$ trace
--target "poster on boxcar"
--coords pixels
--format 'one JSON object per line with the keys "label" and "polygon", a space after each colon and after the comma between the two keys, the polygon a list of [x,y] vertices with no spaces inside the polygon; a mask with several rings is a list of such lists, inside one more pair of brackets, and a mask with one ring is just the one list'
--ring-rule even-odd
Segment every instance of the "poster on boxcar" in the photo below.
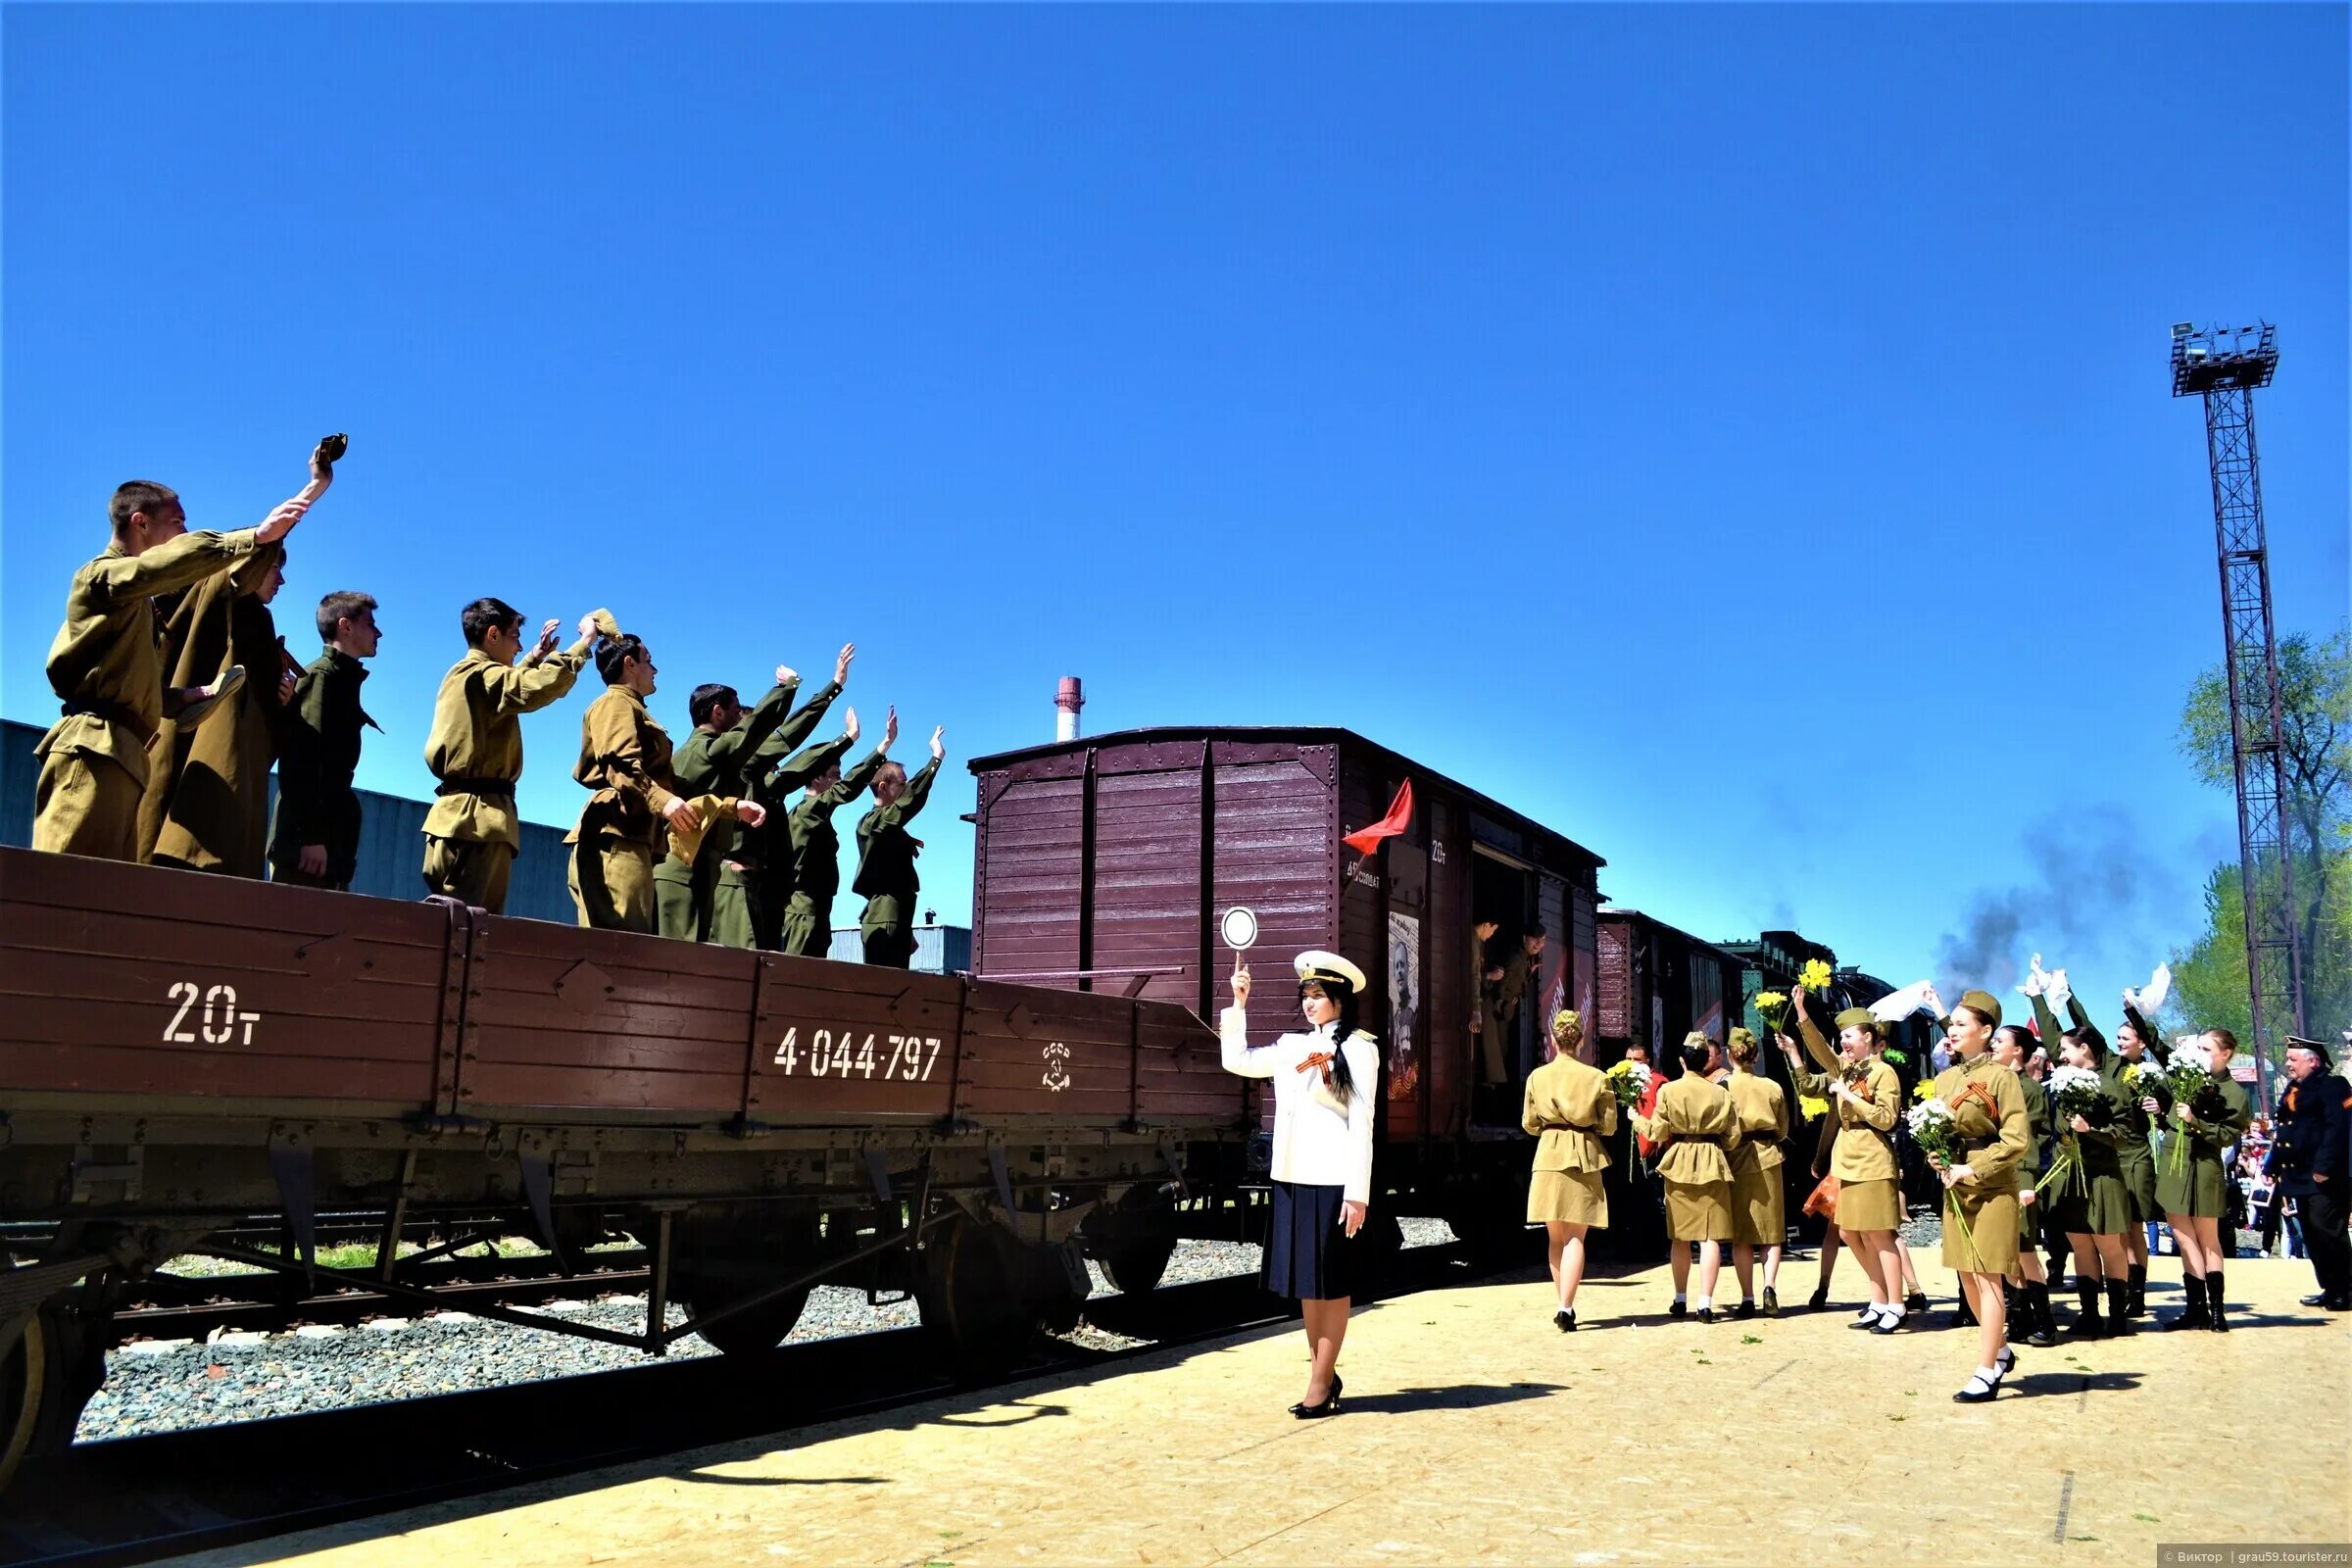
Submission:
{"label": "poster on boxcar", "polygon": [[1389,1099],[1403,1101],[1415,1098],[1418,1091],[1418,1004],[1421,996],[1419,916],[1391,909],[1388,918],[1388,979],[1391,1039],[1389,1053]]}

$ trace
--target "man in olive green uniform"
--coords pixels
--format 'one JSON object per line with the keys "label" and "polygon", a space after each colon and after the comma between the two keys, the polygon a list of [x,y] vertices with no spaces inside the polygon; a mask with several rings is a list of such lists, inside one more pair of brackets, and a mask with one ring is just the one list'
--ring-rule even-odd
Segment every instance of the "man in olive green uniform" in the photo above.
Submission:
{"label": "man in olive green uniform", "polygon": [[168,683],[190,688],[219,680],[233,666],[248,674],[208,724],[184,727],[167,716],[150,750],[149,777],[140,802],[140,858],[152,863],[258,879],[265,873],[269,775],[295,682],[268,606],[283,582],[284,551],[270,545],[177,596],[165,628]]}
{"label": "man in olive green uniform", "polygon": [[[689,714],[696,727],[671,758],[671,771],[682,794],[735,799],[746,795],[744,774],[756,752],[786,717],[800,678],[789,666],[777,665],[774,685],[752,710],[743,709],[733,688],[715,684],[699,687],[690,698]],[[721,867],[734,837],[731,820],[715,822],[701,840],[691,866],[665,857],[654,871],[658,930],[665,936],[694,942],[712,939],[712,905]]]}
{"label": "man in olive green uniform", "polygon": [[807,792],[790,811],[787,823],[791,857],[788,867],[793,892],[783,921],[783,951],[794,956],[824,957],[829,951],[831,911],[839,887],[839,838],[832,821],[835,809],[863,791],[887,761],[887,754],[897,735],[896,710],[891,710],[882,741],[846,774],[839,769],[839,759],[858,738],[855,710],[846,734],[834,743],[820,769],[808,779]]}
{"label": "man in olive green uniform", "polygon": [[570,691],[600,631],[618,632],[609,613],[601,609],[579,621],[579,639],[569,650],[555,651],[559,621],[545,621],[536,647],[522,656],[522,615],[500,599],[483,597],[465,608],[461,625],[469,650],[442,678],[424,756],[437,781],[436,799],[425,819],[423,876],[429,891],[500,914],[520,838],[514,791],[523,763],[520,715],[549,706]]}
{"label": "man in olive green uniform", "polygon": [[366,727],[377,727],[362,707],[360,689],[368,673],[362,662],[375,655],[381,637],[374,618],[376,600],[366,594],[344,591],[324,596],[315,617],[324,645],[321,655],[302,671],[282,731],[278,767],[279,789],[269,853],[273,881],[335,890],[348,889],[357,865],[363,811],[353,783]]}
{"label": "man in olive green uniform", "polygon": [[873,776],[872,787],[876,804],[858,824],[859,866],[852,890],[867,899],[860,923],[865,963],[908,968],[913,949],[912,919],[919,879],[914,862],[922,845],[905,826],[921,810],[944,757],[944,727],[936,728],[930,742],[931,759],[911,780],[897,762],[885,762]]}
{"label": "man in olive green uniform", "polygon": [[175,492],[150,481],[133,481],[119,487],[109,508],[114,540],[105,552],[76,572],[69,591],[65,617],[48,656],[47,674],[64,711],[35,749],[42,765],[36,786],[32,848],[128,861],[137,859],[138,809],[148,776],[147,749],[169,708],[186,724],[210,711],[215,692],[166,691],[152,597],[187,587],[285,538],[311,505],[307,495],[281,504],[256,528],[224,534],[187,531],[185,512]]}
{"label": "man in olive green uniform", "polygon": [[845,688],[855,645],[845,645],[836,662],[833,680],[816,690],[759,749],[745,773],[746,794],[766,812],[762,827],[738,830],[720,868],[720,890],[715,901],[737,910],[725,922],[731,933],[749,921],[753,946],[767,951],[781,950],[783,919],[791,898],[791,854],[786,822],[793,793],[823,767],[826,758],[840,754],[824,742],[797,751]]}

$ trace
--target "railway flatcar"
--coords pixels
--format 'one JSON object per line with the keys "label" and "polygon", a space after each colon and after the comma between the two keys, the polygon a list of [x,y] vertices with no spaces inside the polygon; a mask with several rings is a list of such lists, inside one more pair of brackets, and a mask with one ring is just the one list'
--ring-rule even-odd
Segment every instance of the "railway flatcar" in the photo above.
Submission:
{"label": "railway flatcar", "polygon": [[[912,1294],[942,1349],[968,1363],[1004,1359],[1039,1325],[1075,1322],[1091,1252],[1126,1287],[1148,1287],[1168,1258],[1172,1200],[1247,1140],[1246,1096],[1194,1008],[1165,1000],[868,967],[491,915],[445,901],[406,903],[9,849],[0,856],[0,1473],[29,1449],[63,1445],[103,1374],[111,1312],[139,1279],[175,1255],[198,1251],[373,1296],[385,1314],[440,1305],[418,1271],[467,1224],[536,1235],[561,1256],[613,1237],[635,1237],[650,1259],[648,1325],[634,1336],[469,1300],[468,1312],[660,1350],[691,1332],[731,1352],[772,1348],[820,1280]],[[363,1272],[314,1267],[318,1218],[373,1215],[377,1263]],[[224,1241],[259,1217],[283,1229],[278,1251]]]}
{"label": "railway flatcar", "polygon": [[[1231,958],[1219,940],[1221,920],[1236,906],[1255,912],[1259,962],[1283,965],[1304,949],[1336,950],[1374,977],[1363,1014],[1385,1054],[1373,1226],[1391,1240],[1398,1213],[1445,1216],[1464,1239],[1495,1249],[1521,1246],[1528,1145],[1518,1125],[1523,1078],[1541,1060],[1551,1004],[1592,997],[1598,855],[1493,799],[1343,728],[1169,728],[1109,732],[978,759],[973,937],[975,972],[992,980],[1166,1001],[1212,1020],[1224,1004]],[[1503,1022],[1502,1080],[1483,1084],[1472,1027],[1483,970],[1537,934],[1544,939],[1522,1001]],[[1341,837],[1380,819],[1408,780],[1416,803],[1408,828],[1367,858],[1342,848]],[[1290,987],[1261,982],[1250,1003],[1251,1038],[1265,1040],[1298,1022]]]}

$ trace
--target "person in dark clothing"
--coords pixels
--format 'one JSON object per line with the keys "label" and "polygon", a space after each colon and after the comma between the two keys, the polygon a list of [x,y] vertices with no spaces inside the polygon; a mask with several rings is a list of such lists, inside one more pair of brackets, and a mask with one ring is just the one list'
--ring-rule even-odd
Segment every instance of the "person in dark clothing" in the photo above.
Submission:
{"label": "person in dark clothing", "polygon": [[2346,1184],[2352,1155],[2347,1152],[2348,1123],[2352,1123],[2352,1085],[2334,1071],[2327,1048],[2322,1042],[2289,1037],[2286,1063],[2292,1082],[2278,1104],[2276,1139],[2264,1170],[2277,1179],[2279,1196],[2296,1200],[2303,1234],[2320,1289],[2301,1303],[2336,1311],[2352,1311],[2352,1240],[2347,1239]]}
{"label": "person in dark clothing", "polygon": [[380,643],[375,599],[360,592],[335,592],[321,599],[316,618],[325,649],[301,674],[280,733],[277,804],[268,849],[273,881],[346,891],[355,872],[362,825],[362,808],[353,784],[366,727],[378,727],[362,708],[360,690],[368,673],[362,662],[374,656]]}

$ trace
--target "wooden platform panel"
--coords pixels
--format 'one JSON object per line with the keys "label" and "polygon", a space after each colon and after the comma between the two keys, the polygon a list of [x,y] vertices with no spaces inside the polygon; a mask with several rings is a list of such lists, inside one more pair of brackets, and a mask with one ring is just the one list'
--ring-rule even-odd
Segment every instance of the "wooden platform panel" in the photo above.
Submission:
{"label": "wooden platform panel", "polygon": [[[2240,1332],[2160,1335],[2025,1351],[2013,1387],[1989,1406],[1949,1401],[1973,1361],[1974,1335],[1933,1329],[1879,1339],[1846,1329],[1847,1309],[1703,1326],[1666,1321],[1663,1268],[1586,1283],[1578,1335],[1555,1332],[1543,1280],[1444,1289],[1374,1305],[1355,1318],[1345,1357],[1348,1412],[1321,1423],[1291,1419],[1305,1364],[1297,1329],[1248,1334],[1095,1373],[1054,1378],[676,1457],[185,1560],[206,1563],[450,1564],[1240,1564],[1874,1563],[2152,1564],[2166,1543],[2342,1543],[2352,1538],[2352,1494],[2342,1486],[2352,1416],[2352,1318],[2296,1308],[2313,1276],[2302,1262],[2238,1261],[2229,1273]],[[2150,1299],[2167,1316],[2178,1299],[2178,1265],[2160,1258]],[[1813,1283],[1809,1261],[1784,1270],[1785,1295],[1800,1301]]]}

